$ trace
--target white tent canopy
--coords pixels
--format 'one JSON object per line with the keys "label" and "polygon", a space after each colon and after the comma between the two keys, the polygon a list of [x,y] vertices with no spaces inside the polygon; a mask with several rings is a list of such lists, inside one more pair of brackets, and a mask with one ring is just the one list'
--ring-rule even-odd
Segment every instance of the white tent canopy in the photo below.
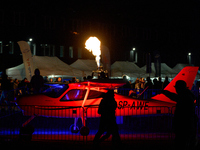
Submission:
{"label": "white tent canopy", "polygon": [[178,71],[176,72],[180,72],[184,67],[189,66],[189,64],[182,64],[178,63],[178,65],[177,63],[175,67],[173,67],[173,70]]}
{"label": "white tent canopy", "polygon": [[[87,59],[78,59],[78,60],[71,64],[70,66],[76,69],[83,71],[83,74],[87,77],[88,75],[92,75],[92,71],[96,71],[97,69],[97,64],[95,60]],[[102,67],[102,64],[101,65]]]}
{"label": "white tent canopy", "polygon": [[146,71],[141,70],[135,63],[126,61],[118,61],[114,62],[111,66],[111,77],[122,77],[124,75],[128,76],[133,78],[142,77],[145,72]]}
{"label": "white tent canopy", "polygon": [[[171,68],[165,63],[161,63],[161,77],[169,76],[167,77],[171,78],[174,78],[178,73],[179,72]],[[151,63],[151,71],[150,76],[153,77],[155,76],[156,71],[154,65],[154,63]],[[142,69],[145,71],[146,71],[146,65],[141,68]],[[147,74],[146,72],[146,76],[149,76],[148,72]]]}
{"label": "white tent canopy", "polygon": [[[34,68],[38,68],[40,70],[40,74],[43,76],[57,75],[64,76],[73,77],[73,76],[77,77],[81,77],[83,76],[83,72],[80,70],[78,70],[65,63],[56,57],[40,56],[33,56],[33,58]],[[8,77],[16,78],[20,80],[24,79],[26,77],[25,72],[24,64],[22,64],[15,67],[11,68],[10,68],[6,70],[7,72]]]}
{"label": "white tent canopy", "polygon": [[[56,57],[40,56],[33,56],[33,58],[34,68],[38,68],[39,69],[42,76],[49,76],[53,75],[55,76],[72,77],[83,78],[81,77],[91,75],[92,71],[98,70],[97,69],[97,65],[95,60],[85,59],[79,59],[70,65],[67,64],[62,61]],[[115,61],[111,66],[111,77],[121,77],[124,75],[128,76],[132,78],[144,77],[145,78],[150,75],[146,72],[146,66],[139,68],[135,63],[126,61]],[[179,73],[181,69],[189,65],[185,64],[178,64],[172,69],[164,63],[161,63],[161,77],[169,76],[167,77],[172,78],[173,78]],[[16,78],[20,80],[24,79],[26,77],[25,72],[24,64],[21,64],[17,66],[6,70],[7,72],[8,77]],[[154,77],[155,75],[155,70],[154,63],[152,63],[151,66],[152,74],[151,72],[150,77]]]}
{"label": "white tent canopy", "polygon": [[[174,68],[173,66],[173,70],[178,71],[176,72],[180,72],[184,67],[189,66],[191,65],[187,64],[184,64],[178,63]],[[196,79],[199,79],[200,77],[200,71],[198,71],[196,77]]]}
{"label": "white tent canopy", "polygon": [[6,70],[8,77],[10,77],[14,79],[16,78],[20,80],[24,79],[26,77],[24,64],[21,64],[15,67],[10,68]]}

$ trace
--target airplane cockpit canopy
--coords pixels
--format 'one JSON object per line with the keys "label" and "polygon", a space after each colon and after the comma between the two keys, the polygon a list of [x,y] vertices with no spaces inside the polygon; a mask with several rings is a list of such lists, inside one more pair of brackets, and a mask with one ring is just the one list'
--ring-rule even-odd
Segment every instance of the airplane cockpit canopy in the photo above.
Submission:
{"label": "airplane cockpit canopy", "polygon": [[63,85],[57,84],[53,85],[50,85],[49,88],[48,88],[42,92],[44,95],[54,98],[56,98],[62,95],[63,93],[64,92],[70,87],[66,84]]}
{"label": "airplane cockpit canopy", "polygon": [[[61,98],[61,101],[76,100],[83,100],[85,96],[86,92],[86,89],[73,89],[69,91],[64,95],[65,96]],[[92,90],[91,89],[87,98],[88,99],[93,99],[102,97],[104,93],[99,91]]]}

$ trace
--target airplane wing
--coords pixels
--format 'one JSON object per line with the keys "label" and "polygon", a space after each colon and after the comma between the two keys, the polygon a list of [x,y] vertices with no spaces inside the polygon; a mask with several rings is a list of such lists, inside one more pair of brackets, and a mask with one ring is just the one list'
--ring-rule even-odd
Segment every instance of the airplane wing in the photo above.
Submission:
{"label": "airplane wing", "polygon": [[[184,68],[183,68],[173,80],[166,86],[164,90],[167,90],[171,92],[176,93],[175,87],[174,87],[176,83],[178,80],[182,80],[186,82],[188,89],[192,90],[191,89],[192,87],[197,73],[199,68],[199,67],[188,66]],[[173,103],[177,103],[173,101],[167,97],[163,94],[159,94],[153,97],[152,98],[152,99],[162,101]]]}
{"label": "airplane wing", "polygon": [[99,87],[112,88],[120,87],[126,84],[126,83],[127,82],[122,79],[94,79],[86,81],[76,83],[76,84],[81,85],[91,86],[95,87]]}

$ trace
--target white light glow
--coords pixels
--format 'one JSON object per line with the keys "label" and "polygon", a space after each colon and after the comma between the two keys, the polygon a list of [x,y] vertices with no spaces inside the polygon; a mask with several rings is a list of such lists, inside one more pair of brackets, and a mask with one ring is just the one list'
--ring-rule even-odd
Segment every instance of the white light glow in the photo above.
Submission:
{"label": "white light glow", "polygon": [[96,37],[91,37],[86,41],[85,46],[85,48],[91,52],[92,52],[92,53],[96,58],[97,66],[100,67],[100,58],[101,52],[100,47],[101,43],[99,39]]}
{"label": "white light glow", "polygon": [[125,76],[127,80],[130,80],[130,77],[127,75],[123,75],[123,78]]}

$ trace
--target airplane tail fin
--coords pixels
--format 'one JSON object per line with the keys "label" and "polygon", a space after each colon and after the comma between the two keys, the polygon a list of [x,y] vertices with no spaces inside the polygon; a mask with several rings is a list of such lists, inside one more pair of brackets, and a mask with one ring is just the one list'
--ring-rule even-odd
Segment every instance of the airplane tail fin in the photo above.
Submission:
{"label": "airplane tail fin", "polygon": [[[197,73],[199,68],[200,67],[186,66],[188,67],[184,67],[172,81],[166,86],[164,90],[167,90],[171,92],[176,93],[175,87],[174,87],[176,83],[178,80],[182,80],[186,82],[188,89],[192,90],[191,89],[192,87]],[[152,98],[152,99],[157,100],[169,102],[173,102],[163,94],[159,94],[153,97]]]}
{"label": "airplane tail fin", "polygon": [[34,67],[33,60],[29,44],[27,42],[23,41],[18,41],[20,42],[17,42],[19,46],[23,56],[23,62],[25,67],[26,77],[28,81],[30,81],[32,76],[34,75]]}

